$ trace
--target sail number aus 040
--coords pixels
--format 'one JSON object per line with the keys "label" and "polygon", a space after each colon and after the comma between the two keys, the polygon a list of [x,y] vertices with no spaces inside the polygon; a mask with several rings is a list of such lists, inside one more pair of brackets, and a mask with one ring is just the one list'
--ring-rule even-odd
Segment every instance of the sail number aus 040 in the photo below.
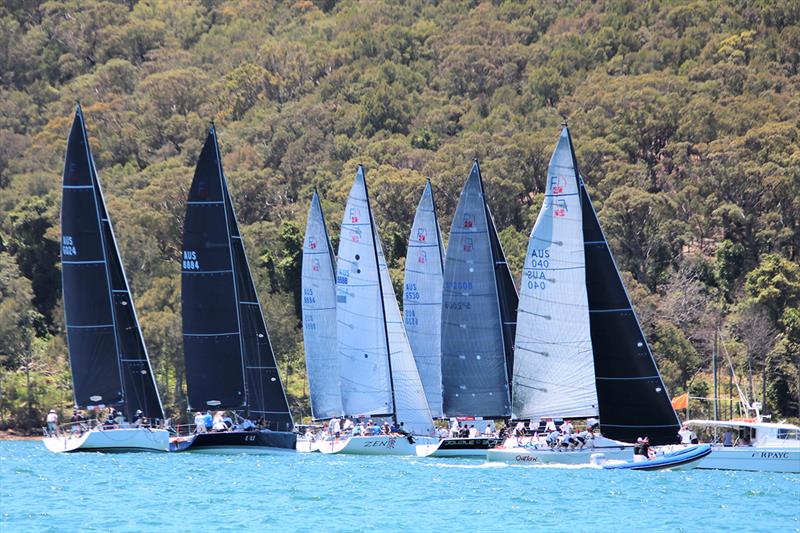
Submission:
{"label": "sail number aus 040", "polygon": [[182,266],[183,270],[199,270],[200,268],[199,262],[197,258],[197,254],[196,251],[184,250],[183,255]]}
{"label": "sail number aus 040", "polygon": [[530,268],[525,269],[524,275],[527,279],[526,283],[528,289],[535,289],[544,290],[546,287],[546,278],[544,273],[535,269],[549,269],[549,264],[550,250],[546,249],[533,249],[531,253],[530,264]]}
{"label": "sail number aus 040", "polygon": [[77,256],[77,249],[74,243],[73,236],[63,235],[62,238],[62,256]]}

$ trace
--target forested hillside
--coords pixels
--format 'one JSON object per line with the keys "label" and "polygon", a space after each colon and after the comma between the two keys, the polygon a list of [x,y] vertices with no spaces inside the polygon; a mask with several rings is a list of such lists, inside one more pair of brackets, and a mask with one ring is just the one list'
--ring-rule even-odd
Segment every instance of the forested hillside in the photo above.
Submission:
{"label": "forested hillside", "polygon": [[[308,416],[298,298],[303,230],[312,188],[319,190],[334,239],[357,163],[365,164],[377,218],[396,282],[402,279],[407,233],[426,177],[432,179],[445,235],[472,158],[480,157],[489,200],[515,273],[518,277],[527,239],[541,203],[547,164],[565,116],[569,121],[582,171],[671,394],[711,395],[709,371],[716,330],[720,331],[720,352],[731,356],[745,392],[777,416],[799,416],[800,386],[800,3],[782,0],[682,1],[551,1],[508,2],[188,0],[47,1],[9,0],[0,12],[0,424],[37,426],[45,409],[72,405],[60,293],[59,250],[60,182],[67,136],[76,101],[82,102],[94,155],[163,398],[175,413],[185,408],[180,308],[180,253],[184,201],[209,121],[217,123],[226,171],[272,339],[296,414]],[[728,368],[720,360],[722,395],[728,398]]]}

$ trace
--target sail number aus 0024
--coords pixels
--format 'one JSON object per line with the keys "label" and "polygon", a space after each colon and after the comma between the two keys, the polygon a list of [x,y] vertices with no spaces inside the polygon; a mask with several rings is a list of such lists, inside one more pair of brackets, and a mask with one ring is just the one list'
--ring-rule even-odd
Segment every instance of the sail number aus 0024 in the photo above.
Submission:
{"label": "sail number aus 0024", "polygon": [[77,249],[74,243],[73,236],[63,235],[62,238],[62,256],[77,256]]}

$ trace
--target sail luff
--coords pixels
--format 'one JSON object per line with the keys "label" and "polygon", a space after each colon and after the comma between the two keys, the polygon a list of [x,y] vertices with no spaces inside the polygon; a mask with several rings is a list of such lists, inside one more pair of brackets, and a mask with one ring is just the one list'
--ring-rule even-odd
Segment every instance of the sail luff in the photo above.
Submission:
{"label": "sail luff", "polygon": [[319,197],[315,190],[311,200],[304,239],[301,283],[302,287],[303,333],[312,415],[313,420],[324,420],[343,415],[338,352],[336,348],[336,282],[335,278],[336,266]]}
{"label": "sail luff", "polygon": [[442,291],[443,277],[443,257],[442,246],[434,199],[430,180],[428,180],[418,205],[409,238],[404,278],[403,307],[405,327],[408,338],[424,389],[429,407],[434,417],[442,418],[441,331]]}

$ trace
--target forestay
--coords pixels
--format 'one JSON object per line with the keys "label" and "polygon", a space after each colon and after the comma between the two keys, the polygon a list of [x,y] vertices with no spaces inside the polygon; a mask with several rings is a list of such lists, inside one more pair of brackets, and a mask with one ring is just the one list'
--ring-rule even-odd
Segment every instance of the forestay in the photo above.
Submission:
{"label": "forestay", "polygon": [[63,177],[61,225],[62,235],[62,281],[66,328],[72,372],[75,405],[86,407],[96,405],[121,406],[130,419],[138,409],[151,419],[163,419],[163,411],[109,217],[106,210],[102,190],[91,154],[81,109],[78,105],[69,137]]}
{"label": "forestay", "polygon": [[441,237],[431,183],[428,179],[417,208],[408,243],[404,280],[403,307],[405,326],[410,344],[432,415],[438,418],[442,417],[441,324],[443,269],[443,254]]}
{"label": "forestay", "polygon": [[575,169],[566,129],[564,129],[550,160],[544,202],[530,236],[523,271],[516,334],[513,385],[513,418],[534,419],[544,417],[589,417],[598,415],[597,399],[587,297],[581,206]]}
{"label": "forestay", "polygon": [[319,198],[315,190],[313,195],[307,221],[303,251],[302,272],[302,303],[304,344],[311,404],[312,416],[315,420],[328,419],[343,415],[341,394],[339,354],[337,350],[336,291],[336,264],[331,247]]}
{"label": "forestay", "polygon": [[394,414],[394,406],[388,356],[387,335],[379,275],[377,254],[363,168],[359,166],[346,206],[342,222],[338,253],[336,287],[337,344],[341,369],[341,386],[343,409],[346,415],[387,416]]}
{"label": "forestay", "polygon": [[462,192],[452,223],[445,262],[443,292],[442,327],[442,369],[443,409],[445,416],[477,416],[500,418],[510,415],[510,396],[506,350],[496,274],[489,229],[490,220],[486,206],[479,166],[476,161]]}

